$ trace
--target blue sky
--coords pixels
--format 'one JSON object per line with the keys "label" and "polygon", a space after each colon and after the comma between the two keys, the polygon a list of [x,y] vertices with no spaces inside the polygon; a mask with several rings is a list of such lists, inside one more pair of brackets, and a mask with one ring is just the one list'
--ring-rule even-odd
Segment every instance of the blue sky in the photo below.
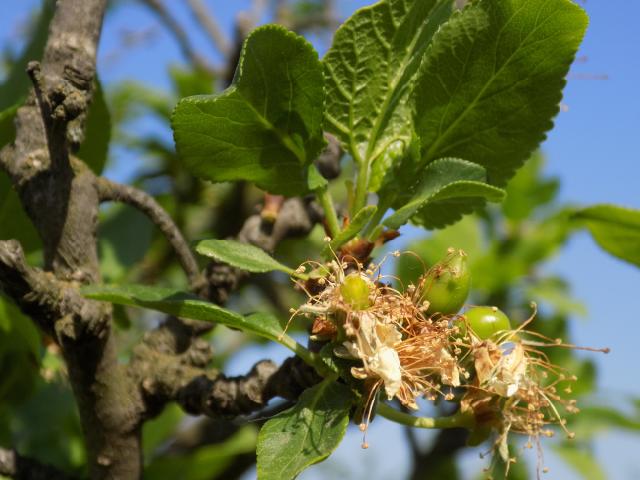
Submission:
{"label": "blue sky", "polygon": [[[638,52],[637,20],[640,16],[640,2],[625,0],[590,0],[583,4],[591,19],[586,37],[570,75],[563,102],[565,106],[542,149],[548,157],[547,172],[562,179],[561,200],[575,204],[614,203],[640,209],[640,153],[636,142],[640,142],[640,103],[637,86],[640,79],[640,58]],[[622,401],[630,395],[640,397],[640,378],[635,370],[638,360],[638,343],[640,336],[640,270],[602,253],[586,234],[577,234],[547,269],[570,279],[575,295],[589,307],[588,319],[573,322],[574,339],[577,344],[610,347],[613,352],[607,356],[595,356],[599,371],[600,397],[605,401]],[[169,87],[166,65],[184,62],[174,41],[145,8],[132,2],[123,2],[107,16],[99,54],[99,73],[106,86],[124,79],[135,79],[161,90]],[[400,446],[403,441],[402,431],[395,427],[374,425],[368,438],[372,448],[367,453],[359,450],[359,433],[350,434],[335,455],[336,459],[300,477],[309,480],[341,475],[356,478],[401,478],[408,458]],[[636,458],[640,448],[640,437],[612,432],[596,442],[595,456],[605,466],[611,480],[640,478],[640,462]],[[0,20],[0,48],[12,44],[31,11],[40,4],[39,0],[23,0],[19,2],[5,2]],[[216,59],[215,52],[178,0],[166,1],[176,18],[184,23],[202,55]],[[251,3],[247,0],[226,1],[208,0],[208,4],[226,31],[230,34],[234,17]],[[111,152],[119,155],[109,173],[122,179],[141,166],[138,158],[125,152]],[[153,40],[123,51],[123,32],[149,31]],[[355,9],[371,2],[338,0],[340,12],[343,17]],[[552,478],[577,478],[551,458]],[[169,139],[170,132],[152,121],[140,123],[140,130],[152,130]],[[477,451],[465,455],[466,472],[474,472],[483,464],[476,462]],[[254,356],[246,356],[233,366],[240,371],[252,362]],[[275,354],[283,357],[287,353],[275,350]]]}

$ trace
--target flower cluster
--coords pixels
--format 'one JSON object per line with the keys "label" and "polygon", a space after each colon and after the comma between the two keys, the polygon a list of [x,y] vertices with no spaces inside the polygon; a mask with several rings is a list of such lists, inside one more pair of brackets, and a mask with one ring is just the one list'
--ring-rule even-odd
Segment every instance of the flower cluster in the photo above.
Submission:
{"label": "flower cluster", "polygon": [[364,380],[367,387],[366,396],[366,425],[378,392],[382,389],[389,400],[396,398],[407,407],[417,409],[416,398],[423,397],[434,399],[439,395],[449,397],[451,393],[444,393],[443,386],[460,387],[460,376],[463,371],[453,353],[454,347],[450,340],[456,328],[446,317],[430,317],[426,312],[429,306],[428,302],[422,302],[414,287],[403,293],[381,282],[380,272],[370,265],[367,271],[358,270],[347,274],[348,264],[334,261],[323,267],[325,274],[315,281],[323,287],[315,296],[304,286],[309,295],[309,301],[293,312],[295,316],[300,313],[315,317],[313,332],[317,337],[327,337],[335,343],[334,354],[338,357],[357,361],[362,364],[349,369],[354,378]]}
{"label": "flower cluster", "polygon": [[495,438],[492,450],[508,465],[516,460],[509,453],[507,440],[511,432],[529,436],[528,446],[539,445],[539,438],[553,436],[550,424],[558,424],[570,437],[563,414],[578,412],[574,400],[567,398],[571,391],[570,382],[577,379],[551,363],[543,350],[547,347],[577,348],[524,329],[536,315],[514,330],[507,317],[495,307],[473,307],[459,314],[468,294],[469,281],[464,251],[450,249],[446,258],[424,274],[416,285],[410,285],[402,291],[392,288],[380,271],[380,265],[369,264],[365,270],[359,262],[336,259],[326,264],[307,264],[299,268],[304,273],[311,267],[310,280],[296,283],[309,295],[307,302],[291,312],[293,317],[303,315],[313,319],[312,339],[330,344],[336,357],[350,360],[346,375],[360,381],[363,402],[361,428],[365,433],[380,392],[389,400],[396,399],[407,408],[417,409],[418,398],[455,400],[459,402],[461,412],[474,419],[474,431],[483,433],[481,441],[493,433]]}

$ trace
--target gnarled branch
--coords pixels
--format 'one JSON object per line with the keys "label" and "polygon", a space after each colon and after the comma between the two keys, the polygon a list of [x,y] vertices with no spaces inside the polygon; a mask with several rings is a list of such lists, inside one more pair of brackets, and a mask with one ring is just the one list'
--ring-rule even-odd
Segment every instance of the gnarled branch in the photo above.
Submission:
{"label": "gnarled branch", "polygon": [[97,46],[107,0],[57,0],[41,64],[31,62],[29,70],[38,94],[32,93],[16,115],[16,140],[0,152],[0,165],[8,172],[24,207],[42,239],[44,254],[44,272],[27,267],[15,243],[4,244],[4,275],[2,286],[48,331],[53,331],[65,359],[85,435],[92,478],[138,478],[141,473],[140,414],[142,402],[118,360],[110,323],[110,307],[84,300],[75,289],[79,284],[97,282],[100,278],[96,239],[99,200],[95,174],[72,156],[83,140],[84,125],[92,95]]}
{"label": "gnarled branch", "polygon": [[198,290],[201,286],[203,280],[200,274],[197,262],[187,242],[169,214],[160,206],[154,198],[145,192],[134,187],[117,183],[100,176],[97,181],[98,194],[101,201],[118,201],[130,205],[144,213],[160,230],[167,239],[176,253],[180,263],[187,276],[192,289]]}
{"label": "gnarled branch", "polygon": [[99,303],[84,299],[74,284],[58,280],[53,274],[32,267],[27,264],[22,248],[16,240],[0,241],[0,286],[4,292],[12,298],[25,314],[31,316],[42,329],[62,343],[72,338],[75,342],[87,335],[102,337],[108,320],[109,310]]}
{"label": "gnarled branch", "polygon": [[[322,213],[316,204],[310,199],[291,198],[284,201],[277,214],[275,220],[266,220],[259,214],[248,217],[236,238],[239,241],[257,246],[271,253],[284,238],[305,237],[322,218]],[[241,281],[247,277],[247,273],[243,271],[218,262],[211,262],[206,269],[208,291],[204,295],[215,302],[221,304],[226,302],[231,292],[237,288]]]}
{"label": "gnarled branch", "polygon": [[158,352],[157,347],[147,338],[136,347],[129,371],[141,385],[146,402],[148,415],[153,416],[168,402],[175,401],[188,413],[195,415],[203,414],[212,417],[233,417],[249,414],[264,408],[270,399],[277,397],[288,399],[296,399],[304,389],[317,383],[320,379],[315,370],[296,357],[289,358],[279,367],[270,360],[264,360],[255,364],[249,373],[239,376],[229,377],[215,370],[209,370],[205,368],[211,356],[208,343],[201,340],[202,346],[196,341],[183,353],[176,355]]}

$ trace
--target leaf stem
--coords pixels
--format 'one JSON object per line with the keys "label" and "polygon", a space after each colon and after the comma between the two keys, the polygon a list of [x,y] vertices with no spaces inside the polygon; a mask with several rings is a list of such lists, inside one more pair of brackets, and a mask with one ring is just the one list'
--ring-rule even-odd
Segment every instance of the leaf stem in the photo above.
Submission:
{"label": "leaf stem", "polygon": [[358,212],[364,207],[366,203],[369,183],[369,164],[367,161],[359,162],[359,169],[357,177],[355,196],[352,213]]}
{"label": "leaf stem", "polygon": [[321,374],[327,369],[323,362],[321,360],[319,356],[309,350],[289,336],[284,333],[278,340],[279,343],[293,352],[303,360],[304,362],[313,367]]}
{"label": "leaf stem", "polygon": [[376,228],[380,223],[385,214],[388,209],[385,205],[379,203],[377,210],[372,218],[363,232],[363,237],[370,241],[374,241],[376,239],[371,238],[373,233],[376,229]]}
{"label": "leaf stem", "polygon": [[445,417],[418,417],[399,411],[380,401],[377,408],[377,413],[386,418],[397,423],[417,428],[435,429],[456,428],[472,428],[475,423],[473,416],[468,414],[459,412],[451,416]]}
{"label": "leaf stem", "polygon": [[317,198],[323,209],[328,229],[332,237],[335,238],[339,234],[341,230],[339,222],[332,198],[327,188],[323,188],[316,191]]}

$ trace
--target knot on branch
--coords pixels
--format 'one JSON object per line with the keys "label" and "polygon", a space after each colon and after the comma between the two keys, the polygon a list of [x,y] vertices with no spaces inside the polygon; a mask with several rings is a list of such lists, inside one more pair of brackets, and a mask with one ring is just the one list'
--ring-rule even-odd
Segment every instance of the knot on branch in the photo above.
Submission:
{"label": "knot on branch", "polygon": [[[92,83],[93,77],[89,78],[80,70],[68,65],[64,66],[62,76],[47,81],[42,72],[40,62],[32,61],[27,64],[27,72],[33,84],[38,103],[50,146],[68,144],[75,152],[84,138],[84,122],[88,111],[92,93]],[[93,72],[92,68],[87,70]]]}
{"label": "knot on branch", "polygon": [[301,395],[303,391],[319,383],[322,379],[318,374],[314,368],[306,364],[301,358],[296,356],[287,358],[280,367],[271,377],[266,388],[267,394],[270,398],[279,397],[289,400],[295,400]]}
{"label": "knot on branch", "polygon": [[206,355],[198,356],[208,350],[194,341],[194,346],[181,355],[160,354],[143,343],[136,348],[129,371],[139,384],[145,400],[147,417],[152,417],[158,414],[167,402],[176,401],[188,413],[195,415],[202,414],[212,417],[235,417],[249,414],[262,409],[273,397],[281,397],[290,400],[296,399],[306,389],[322,380],[313,369],[296,357],[289,358],[279,368],[274,362],[267,360],[260,361],[245,375],[229,377],[214,370],[208,370],[194,365],[202,363]]}
{"label": "knot on branch", "polygon": [[238,288],[240,284],[248,275],[248,273],[234,267],[216,261],[212,261],[205,267],[204,275],[207,280],[205,290],[202,294],[207,298],[213,302],[221,305],[227,303],[232,292]]}
{"label": "knot on branch", "polygon": [[[145,334],[142,343],[135,348],[136,357],[144,361],[148,352],[154,352],[166,355],[182,356],[184,364],[196,367],[204,367],[212,360],[213,354],[210,344],[197,337],[212,328],[212,324],[203,322],[190,321],[186,319],[179,319],[170,315],[164,322],[155,329]],[[201,330],[206,327],[206,331]]]}
{"label": "knot on branch", "polygon": [[[278,244],[284,239],[298,237],[303,237],[309,234],[315,225],[321,221],[323,216],[322,212],[311,198],[306,199],[290,198],[283,202],[274,218],[265,219],[261,214],[253,215],[246,220],[240,232],[237,236],[238,241],[256,246],[268,252],[273,252]],[[225,264],[213,261],[207,265],[204,273],[207,280],[205,291],[201,293],[215,303],[222,304],[226,303],[230,295],[249,274],[243,271]]]}
{"label": "knot on branch", "polygon": [[109,307],[101,303],[88,300],[83,297],[74,284],[60,281],[53,274],[32,267],[27,264],[22,248],[16,240],[0,241],[0,288],[13,299],[23,312],[31,317],[48,333],[63,342],[69,340],[78,341],[88,334],[93,337],[102,338],[109,327]]}
{"label": "knot on branch", "polygon": [[0,241],[0,286],[11,296],[14,292],[18,294],[23,294],[28,287],[25,278],[27,275],[27,265],[24,253],[19,242],[15,240],[9,240],[5,241]]}
{"label": "knot on branch", "polygon": [[278,369],[277,365],[271,361],[266,360],[256,363],[249,373],[243,376],[231,377],[220,375],[212,380],[203,375],[195,378],[179,392],[177,400],[187,412],[195,414],[203,413],[212,416],[224,416],[233,417],[248,414],[264,407],[270,398],[267,391],[267,386],[271,377]]}

